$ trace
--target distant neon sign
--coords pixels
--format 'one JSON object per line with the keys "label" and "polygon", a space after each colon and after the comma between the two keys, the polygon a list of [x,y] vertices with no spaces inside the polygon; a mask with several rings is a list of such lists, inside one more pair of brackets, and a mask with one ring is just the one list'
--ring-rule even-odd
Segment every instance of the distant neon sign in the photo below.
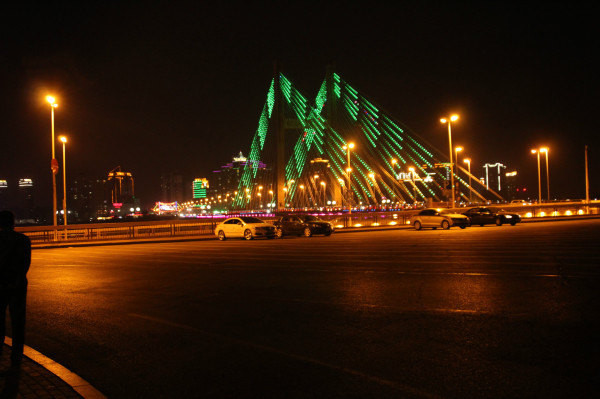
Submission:
{"label": "distant neon sign", "polygon": [[165,203],[167,202],[156,202],[154,207],[153,208],[153,212],[159,214],[159,215],[165,213],[175,213],[178,211],[179,207],[177,202]]}

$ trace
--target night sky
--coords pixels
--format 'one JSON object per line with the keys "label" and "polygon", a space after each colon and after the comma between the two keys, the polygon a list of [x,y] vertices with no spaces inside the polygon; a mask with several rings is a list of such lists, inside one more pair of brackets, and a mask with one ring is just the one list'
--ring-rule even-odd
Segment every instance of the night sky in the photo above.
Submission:
{"label": "night sky", "polygon": [[50,109],[43,96],[51,92],[57,97],[56,132],[68,134],[67,171],[71,178],[80,173],[99,178],[118,165],[135,174],[137,195],[145,206],[160,198],[160,172],[178,172],[189,178],[207,177],[241,150],[247,155],[277,59],[284,74],[310,99],[314,99],[330,63],[344,79],[446,154],[448,150],[447,132],[438,118],[454,111],[462,117],[453,127],[453,141],[471,157],[473,173],[480,176],[485,162],[501,162],[518,171],[533,196],[537,197],[537,165],[530,148],[550,146],[550,175],[553,198],[585,198],[584,145],[590,145],[591,195],[600,196],[598,73],[598,24],[591,6],[532,4],[524,6],[516,2],[412,2],[391,6],[373,1],[356,3],[303,2],[296,7],[281,3],[215,7],[208,2],[119,2],[77,6],[60,2],[4,7],[0,58],[0,124],[2,131],[0,179],[34,178],[39,202],[51,204],[50,141]]}

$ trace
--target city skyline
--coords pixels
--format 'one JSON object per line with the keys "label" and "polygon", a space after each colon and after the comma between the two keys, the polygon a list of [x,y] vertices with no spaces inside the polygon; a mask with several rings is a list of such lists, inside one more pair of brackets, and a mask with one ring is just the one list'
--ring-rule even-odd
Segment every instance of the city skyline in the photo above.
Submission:
{"label": "city skyline", "polygon": [[[455,143],[465,148],[463,155],[471,158],[474,174],[482,174],[484,163],[500,162],[519,172],[530,190],[537,188],[536,161],[529,150],[543,146],[550,147],[553,194],[562,197],[584,198],[583,151],[588,144],[592,155],[598,142],[592,130],[594,79],[585,48],[598,39],[584,9],[573,7],[477,6],[409,6],[387,9],[405,17],[404,23],[394,27],[392,15],[380,16],[381,10],[366,9],[358,19],[355,8],[340,10],[326,7],[320,15],[332,23],[321,25],[318,18],[293,7],[286,13],[270,10],[251,23],[239,9],[225,8],[202,13],[198,7],[178,6],[166,10],[158,6],[68,6],[64,4],[51,8],[25,7],[14,10],[15,21],[3,58],[2,120],[9,139],[0,162],[4,180],[31,176],[44,194],[49,192],[50,110],[42,97],[51,93],[57,97],[56,130],[69,136],[69,172],[99,176],[119,164],[137,176],[136,189],[145,205],[157,198],[161,173],[178,172],[201,178],[240,151],[248,152],[272,74],[274,59],[309,99],[313,99],[329,64],[389,112],[446,154],[445,131],[438,118],[453,111],[461,114],[461,120],[453,129]],[[280,36],[268,32],[290,29],[273,17],[281,14],[307,22],[309,28]],[[591,194],[596,193],[598,161],[590,156]]]}

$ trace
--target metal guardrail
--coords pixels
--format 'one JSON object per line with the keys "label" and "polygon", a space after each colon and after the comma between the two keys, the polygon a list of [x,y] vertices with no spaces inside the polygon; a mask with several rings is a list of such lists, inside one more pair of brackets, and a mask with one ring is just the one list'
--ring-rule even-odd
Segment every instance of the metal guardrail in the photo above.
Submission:
{"label": "metal guardrail", "polygon": [[[98,241],[132,240],[153,238],[209,236],[213,235],[216,225],[226,217],[222,216],[211,218],[190,218],[179,220],[87,224],[63,226],[42,226],[20,227],[16,229],[29,237],[33,244],[41,244]],[[351,214],[344,213],[310,212],[312,214],[318,214],[320,218],[332,222],[337,229],[384,226],[399,226],[407,224],[411,217],[420,210],[403,210],[399,211],[373,212],[359,211]],[[508,211],[519,214],[523,219],[541,219],[547,217],[565,217],[580,215],[600,215],[600,200],[589,204],[581,203],[555,203],[535,205],[490,205],[491,207],[502,208]],[[274,215],[267,215],[259,218],[271,222],[279,218]],[[470,207],[454,209],[460,214]]]}

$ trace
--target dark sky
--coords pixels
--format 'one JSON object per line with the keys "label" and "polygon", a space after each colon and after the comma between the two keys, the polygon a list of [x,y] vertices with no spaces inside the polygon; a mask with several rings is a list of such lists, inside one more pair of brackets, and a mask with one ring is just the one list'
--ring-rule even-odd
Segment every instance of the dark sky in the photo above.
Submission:
{"label": "dark sky", "polygon": [[233,1],[222,7],[209,6],[210,2],[106,2],[76,6],[61,1],[2,8],[0,123],[2,131],[0,178],[33,177],[42,193],[50,198],[50,110],[43,97],[48,91],[56,94],[60,105],[56,113],[56,130],[69,135],[67,170],[70,176],[80,172],[98,178],[119,164],[136,176],[136,193],[145,205],[159,198],[159,173],[173,170],[190,177],[205,177],[241,150],[247,154],[273,72],[273,61],[278,60],[285,75],[313,100],[330,63],[344,79],[447,154],[447,134],[438,117],[454,111],[462,116],[452,131],[455,144],[465,146],[475,172],[486,162],[501,162],[520,173],[524,183],[535,192],[537,183],[536,161],[529,149],[543,145],[550,146],[551,187],[554,197],[584,198],[584,145],[590,145],[591,193],[600,196],[598,120],[598,27],[595,10],[582,5],[505,2],[399,2],[392,6],[374,1],[356,3],[303,2],[298,6],[258,3],[239,8]]}

